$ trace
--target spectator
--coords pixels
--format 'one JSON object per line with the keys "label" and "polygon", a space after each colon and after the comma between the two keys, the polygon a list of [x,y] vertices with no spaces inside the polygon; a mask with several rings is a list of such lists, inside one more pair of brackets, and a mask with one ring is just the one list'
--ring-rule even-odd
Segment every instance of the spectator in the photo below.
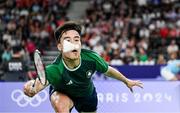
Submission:
{"label": "spectator", "polygon": [[174,53],[169,54],[169,59],[168,57],[167,63],[171,63],[170,62],[177,59],[178,53],[176,52],[172,52]]}
{"label": "spectator", "polygon": [[155,61],[153,57],[151,56],[149,56],[147,62],[146,60],[145,65],[155,65]]}
{"label": "spectator", "polygon": [[144,48],[140,47],[139,50],[139,52],[137,56],[138,56],[140,62],[142,62],[142,63],[148,60],[148,57]]}
{"label": "spectator", "polygon": [[120,56],[119,49],[115,49],[113,52],[113,57],[110,63],[112,65],[123,65],[124,63]]}
{"label": "spectator", "polygon": [[123,60],[124,62],[124,64],[131,64],[134,60],[134,56],[131,48],[129,47],[127,47],[125,51],[125,55]]}
{"label": "spectator", "polygon": [[169,80],[173,81],[176,80],[180,80],[180,76],[179,78],[180,74],[180,60],[174,59],[176,60],[173,60],[170,62],[165,66],[161,68],[161,75],[165,80]]}
{"label": "spectator", "polygon": [[28,52],[30,56],[31,61],[33,61],[33,58],[34,52],[36,48],[35,43],[29,39],[28,38],[26,45],[25,43],[25,47]]}
{"label": "spectator", "polygon": [[107,52],[108,51],[103,51],[102,55],[101,56],[105,61],[109,63],[111,59]]}
{"label": "spectator", "polygon": [[166,27],[164,27],[160,29],[160,36],[163,38],[167,38],[169,33],[169,29]]}
{"label": "spectator", "polygon": [[[83,43],[83,47],[98,51],[98,53],[103,55],[103,50],[106,51],[108,57],[104,57],[110,62],[116,58],[115,61],[116,61],[118,57],[113,55],[113,51],[119,48],[121,49],[118,53],[122,59],[128,59],[126,55],[126,48],[129,47],[133,48],[133,54],[135,54],[137,48],[142,47],[144,48],[146,54],[153,52],[153,59],[157,60],[159,53],[166,55],[166,52],[170,53],[175,51],[179,51],[179,47],[177,47],[180,43],[179,39],[180,33],[180,8],[177,6],[178,0],[136,0],[132,1],[120,0],[106,0],[108,1],[100,0],[90,0],[90,6],[87,10],[87,14],[84,20],[79,21],[85,24],[84,30],[83,34],[87,35],[82,39],[85,43]],[[0,36],[3,38],[0,38],[0,45],[9,44],[10,48],[19,44],[28,50],[28,54],[30,55],[32,61],[33,52],[36,47],[42,51],[48,46],[52,46],[54,40],[53,36],[53,32],[56,27],[64,23],[68,18],[66,12],[70,2],[69,0],[57,0],[53,1],[47,0],[17,0],[13,1],[9,0],[5,4],[1,5],[0,12]],[[146,64],[148,60],[144,61],[139,61],[140,59],[135,59],[135,64]],[[173,42],[174,40],[176,46],[172,46],[169,42]],[[155,63],[165,62],[161,60]],[[29,42],[30,39],[32,43],[28,44]],[[101,46],[97,47],[100,42]],[[151,59],[150,57],[145,59]],[[167,60],[166,58],[163,60]]]}
{"label": "spectator", "polygon": [[93,51],[97,52],[99,55],[103,55],[102,54],[104,50],[104,47],[102,46],[103,45],[98,42],[93,48]]}
{"label": "spectator", "polygon": [[165,59],[163,54],[159,54],[157,59],[156,64],[158,64],[162,65],[166,64],[166,59]]}
{"label": "spectator", "polygon": [[2,78],[6,81],[26,81],[28,79],[27,72],[27,66],[24,60],[23,61],[23,57],[20,53],[21,48],[19,47],[13,47],[13,52],[11,60],[4,64],[3,68],[5,73],[4,77]]}
{"label": "spectator", "polygon": [[10,61],[12,56],[11,54],[11,50],[10,47],[6,47],[1,57],[2,57],[2,61],[3,63],[6,62]]}
{"label": "spectator", "polygon": [[178,45],[177,45],[175,40],[172,40],[170,44],[169,46],[168,44],[167,50],[168,54],[175,53],[173,52],[178,52],[179,48]]}

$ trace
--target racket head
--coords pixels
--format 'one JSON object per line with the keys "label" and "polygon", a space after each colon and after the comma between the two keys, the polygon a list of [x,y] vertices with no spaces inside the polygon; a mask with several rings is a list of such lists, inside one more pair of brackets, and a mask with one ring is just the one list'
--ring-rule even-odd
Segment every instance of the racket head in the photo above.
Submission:
{"label": "racket head", "polygon": [[42,61],[40,51],[38,50],[37,49],[34,53],[34,63],[37,74],[37,76],[41,84],[45,86],[47,82],[46,78],[46,74],[45,67]]}

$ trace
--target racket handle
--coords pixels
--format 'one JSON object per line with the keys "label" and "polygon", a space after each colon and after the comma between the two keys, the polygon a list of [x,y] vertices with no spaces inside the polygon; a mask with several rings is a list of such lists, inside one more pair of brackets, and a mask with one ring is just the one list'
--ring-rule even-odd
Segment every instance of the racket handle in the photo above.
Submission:
{"label": "racket handle", "polygon": [[36,78],[32,86],[32,89],[31,89],[35,94],[36,90],[35,84],[36,82]]}
{"label": "racket handle", "polygon": [[36,79],[35,80],[32,86],[34,88],[35,87]]}

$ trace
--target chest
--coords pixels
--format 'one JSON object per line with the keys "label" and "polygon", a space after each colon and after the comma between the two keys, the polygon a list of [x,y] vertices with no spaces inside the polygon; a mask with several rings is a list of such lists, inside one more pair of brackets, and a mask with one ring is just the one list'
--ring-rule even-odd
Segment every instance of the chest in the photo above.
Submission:
{"label": "chest", "polygon": [[70,71],[66,69],[64,71],[62,75],[62,80],[64,84],[65,85],[69,83],[70,85],[73,81],[74,84],[79,85],[83,85],[87,84],[91,81],[91,77],[92,77],[95,71],[95,63],[93,62],[84,61],[78,69],[74,71]]}

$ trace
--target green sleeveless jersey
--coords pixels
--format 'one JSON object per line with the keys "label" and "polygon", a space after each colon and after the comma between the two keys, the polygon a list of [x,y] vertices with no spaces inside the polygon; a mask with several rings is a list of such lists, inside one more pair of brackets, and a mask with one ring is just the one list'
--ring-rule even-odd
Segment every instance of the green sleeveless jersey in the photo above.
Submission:
{"label": "green sleeveless jersey", "polygon": [[92,94],[94,87],[94,85],[91,78],[94,72],[97,71],[103,73],[105,73],[108,69],[108,64],[104,61],[105,60],[96,53],[90,50],[82,49],[81,52],[80,56],[81,56],[80,64],[77,68],[73,69],[69,69],[65,64],[60,54],[53,63],[47,66],[46,67],[46,77],[48,81],[53,87],[56,90],[74,97],[79,97],[88,96]]}

